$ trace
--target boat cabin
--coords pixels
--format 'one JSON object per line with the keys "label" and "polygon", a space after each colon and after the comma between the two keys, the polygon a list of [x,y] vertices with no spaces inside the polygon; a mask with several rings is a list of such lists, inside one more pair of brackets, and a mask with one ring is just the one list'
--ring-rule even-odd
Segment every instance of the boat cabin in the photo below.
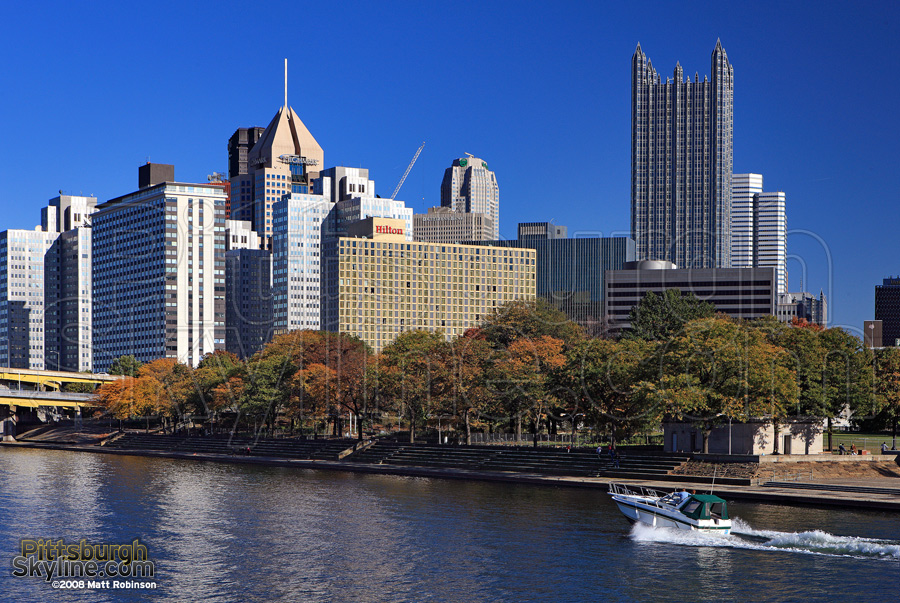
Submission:
{"label": "boat cabin", "polygon": [[719,497],[712,495],[693,494],[680,508],[680,512],[689,517],[696,520],[711,519],[715,520],[722,519],[729,519],[726,501]]}

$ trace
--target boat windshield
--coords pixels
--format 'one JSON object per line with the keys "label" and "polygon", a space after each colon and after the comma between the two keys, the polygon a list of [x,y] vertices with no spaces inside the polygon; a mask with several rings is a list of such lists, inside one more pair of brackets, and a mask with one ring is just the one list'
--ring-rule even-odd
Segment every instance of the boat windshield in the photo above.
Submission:
{"label": "boat windshield", "polygon": [[728,519],[727,504],[724,500],[716,496],[708,495],[692,495],[688,502],[679,509],[684,514],[695,519]]}

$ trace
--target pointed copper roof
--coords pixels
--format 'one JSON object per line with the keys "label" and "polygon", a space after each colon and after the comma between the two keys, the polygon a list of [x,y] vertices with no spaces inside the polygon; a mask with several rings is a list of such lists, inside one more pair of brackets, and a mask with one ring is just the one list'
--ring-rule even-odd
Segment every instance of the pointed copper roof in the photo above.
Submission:
{"label": "pointed copper roof", "polygon": [[296,155],[318,160],[314,171],[324,168],[324,154],[321,147],[291,107],[283,106],[279,110],[249,153],[248,160],[251,166],[265,165],[271,167],[273,161],[282,155]]}

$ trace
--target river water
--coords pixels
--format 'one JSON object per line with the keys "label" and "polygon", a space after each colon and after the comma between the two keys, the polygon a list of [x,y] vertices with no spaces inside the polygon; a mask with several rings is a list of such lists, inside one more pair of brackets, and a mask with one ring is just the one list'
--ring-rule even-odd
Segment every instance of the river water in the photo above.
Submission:
{"label": "river water", "polygon": [[[728,506],[737,530],[749,536],[715,537],[630,526],[602,491],[344,473],[68,452],[1,448],[0,453],[0,560],[0,601],[372,601],[895,601],[900,595],[900,515],[883,512],[818,509],[732,502]],[[39,578],[13,577],[11,564],[23,538],[125,544],[138,538],[155,564],[155,590],[57,589]]]}

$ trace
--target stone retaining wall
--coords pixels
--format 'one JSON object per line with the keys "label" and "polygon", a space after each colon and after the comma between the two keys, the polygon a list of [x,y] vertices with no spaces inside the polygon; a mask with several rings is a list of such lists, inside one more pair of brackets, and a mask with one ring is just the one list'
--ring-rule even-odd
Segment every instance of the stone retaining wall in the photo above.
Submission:
{"label": "stone retaining wall", "polygon": [[672,475],[678,475],[727,478],[743,478],[764,481],[775,481],[840,478],[880,478],[891,477],[900,478],[900,461],[895,459],[887,460],[869,460],[847,461],[844,456],[841,460],[797,461],[782,461],[778,463],[720,463],[692,460],[673,470]]}

